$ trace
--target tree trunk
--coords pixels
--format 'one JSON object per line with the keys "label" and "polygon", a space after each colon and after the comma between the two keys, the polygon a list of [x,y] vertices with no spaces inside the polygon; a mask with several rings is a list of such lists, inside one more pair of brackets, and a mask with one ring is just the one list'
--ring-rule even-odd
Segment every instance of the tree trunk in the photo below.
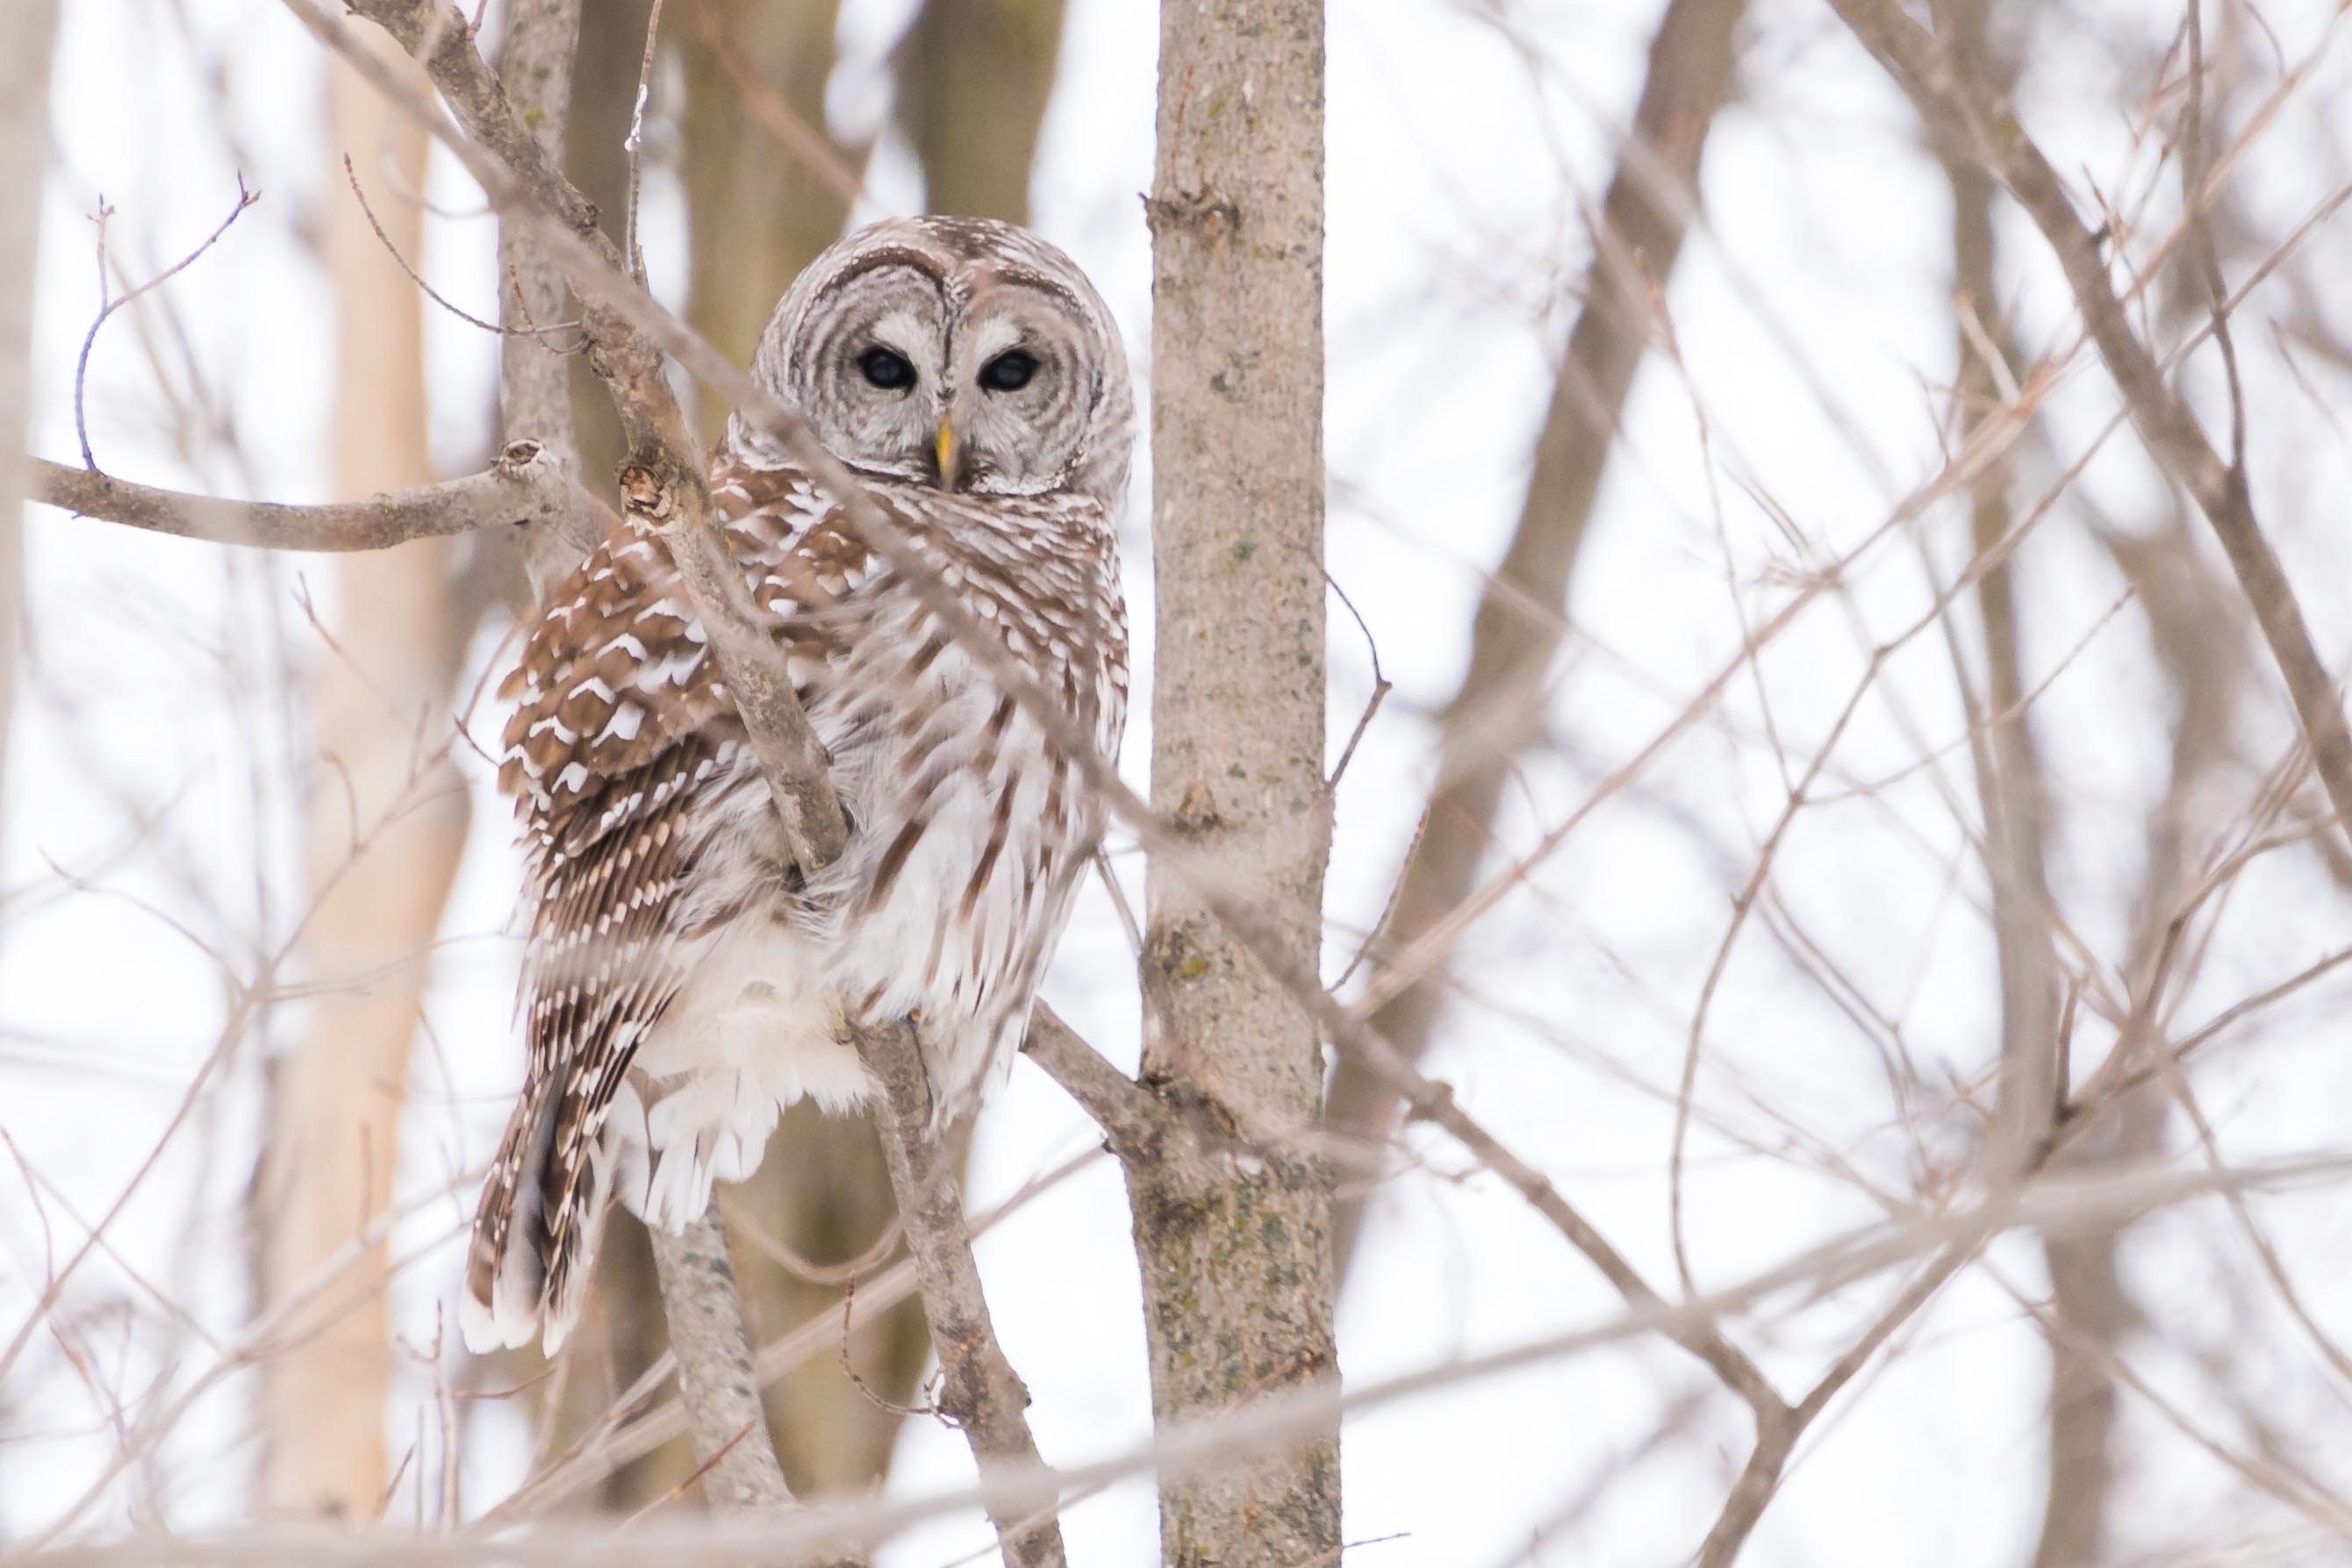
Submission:
{"label": "tree trunk", "polygon": [[1066,0],[928,0],[898,53],[897,113],[924,168],[927,207],[933,214],[994,217],[1025,225],[1035,152],[1055,79]]}
{"label": "tree trunk", "polygon": [[[1154,241],[1154,549],[1158,629],[1151,802],[1226,873],[1302,916],[1289,926],[1296,963],[1314,972],[1330,825],[1323,770],[1325,730],[1322,413],[1324,38],[1320,0],[1271,0],[1222,10],[1173,0],[1162,5],[1157,172],[1149,211]],[[1155,1413],[1161,1422],[1221,1414],[1266,1394],[1335,1380],[1330,1171],[1292,1143],[1258,1157],[1206,1150],[1128,1166],[1143,1286]],[[1318,1118],[1324,1074],[1318,1031],[1301,1006],[1240,948],[1183,882],[1155,862],[1147,878],[1145,1083],[1163,1096],[1204,1100],[1244,1127],[1303,1130]],[[1281,1453],[1161,1481],[1162,1561],[1179,1564],[1336,1562],[1340,1542],[1338,1417]]]}
{"label": "tree trunk", "polygon": [[[433,940],[465,840],[467,813],[463,784],[438,752],[461,640],[448,593],[452,541],[439,538],[338,559],[341,603],[332,647],[320,650],[312,697],[321,768],[311,789],[310,854],[312,885],[323,891],[304,955],[320,998],[313,1004],[309,1037],[274,1064],[269,1178],[264,1186],[267,1291],[273,1301],[297,1288],[394,1198],[404,1079]],[[347,152],[390,242],[410,259],[422,255],[422,212],[405,193],[424,189],[425,136],[340,65],[331,72],[331,172],[323,221],[325,259],[340,293],[341,357],[333,443],[337,493],[355,496],[430,482],[420,296],[343,186],[341,157]],[[392,1353],[380,1246],[320,1314],[293,1332],[293,1347],[268,1363],[268,1498],[273,1508],[351,1519],[374,1517],[390,1478],[384,1425]]]}

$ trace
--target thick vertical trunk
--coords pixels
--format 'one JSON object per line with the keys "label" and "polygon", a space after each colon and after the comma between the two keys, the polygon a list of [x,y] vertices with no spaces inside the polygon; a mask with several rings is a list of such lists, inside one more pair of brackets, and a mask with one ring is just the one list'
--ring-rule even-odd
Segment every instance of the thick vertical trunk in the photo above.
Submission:
{"label": "thick vertical trunk", "polygon": [[[269,1176],[264,1186],[267,1290],[273,1301],[295,1289],[393,1200],[404,1078],[432,944],[466,835],[464,787],[444,761],[420,767],[440,731],[460,640],[449,600],[450,540],[341,558],[335,648],[320,650],[312,699],[322,766],[312,792],[310,864],[322,896],[304,952],[309,974],[320,989],[307,1037],[275,1064]],[[341,154],[348,152],[391,242],[410,258],[421,254],[422,214],[402,193],[424,188],[425,136],[340,67],[330,86],[333,172],[323,226],[327,264],[339,290],[341,329],[334,463],[338,494],[358,496],[430,481],[419,296],[342,186]],[[380,1247],[327,1310],[268,1365],[268,1495],[273,1508],[346,1518],[372,1518],[389,1481],[384,1409],[392,1367],[387,1299],[370,1285],[384,1267]]]}
{"label": "thick vertical trunk", "polygon": [[[1286,911],[1297,967],[1315,971],[1330,817],[1324,777],[1325,707],[1322,418],[1324,32],[1320,0],[1270,0],[1222,9],[1171,0],[1162,8],[1157,172],[1150,210],[1154,243],[1154,550],[1158,625],[1151,803],[1225,871]],[[1210,1151],[1129,1166],[1157,1416],[1162,1420],[1216,1416],[1264,1395],[1335,1378],[1330,1172],[1303,1154],[1270,1151],[1261,1159]],[[1148,879],[1146,1082],[1160,1093],[1206,1099],[1246,1127],[1304,1129],[1318,1117],[1324,1066],[1318,1030],[1301,1007],[1231,939],[1183,882],[1155,864]],[[1335,1562],[1340,1542],[1337,1416],[1321,1430],[1272,1457],[1162,1481],[1162,1556],[1169,1564]]]}

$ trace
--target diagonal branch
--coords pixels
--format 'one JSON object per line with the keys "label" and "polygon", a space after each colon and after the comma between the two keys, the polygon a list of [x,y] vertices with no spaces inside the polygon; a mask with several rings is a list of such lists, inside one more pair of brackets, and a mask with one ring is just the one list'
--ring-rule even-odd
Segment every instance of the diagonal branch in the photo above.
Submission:
{"label": "diagonal branch", "polygon": [[[1729,94],[1743,0],[1673,0],[1657,27],[1642,95],[1593,228],[1592,274],[1557,375],[1517,526],[1474,618],[1469,670],[1444,713],[1437,775],[1424,829],[1401,873],[1389,936],[1401,946],[1426,936],[1467,897],[1488,845],[1514,759],[1541,732],[1545,677],[1561,642],[1569,586],[1619,423],[1650,339],[1654,298],[1677,264],[1704,146],[1716,114]],[[1397,1099],[1358,1061],[1343,1060],[1333,1077],[1325,1120],[1333,1132],[1377,1149],[1386,1145],[1397,1123]],[[1373,1023],[1412,1061],[1425,1054],[1445,994],[1442,976],[1431,974],[1384,1002]],[[1364,1224],[1364,1198],[1338,1205],[1334,1232],[1343,1277]]]}
{"label": "diagonal branch", "polygon": [[1168,1130],[1166,1106],[1106,1059],[1041,999],[1034,1007],[1022,1051],[1042,1068],[1097,1124],[1110,1147],[1124,1157],[1153,1149]]}
{"label": "diagonal branch", "polygon": [[2042,234],[2060,264],[2085,323],[2148,450],[2169,476],[2189,493],[2214,531],[2277,664],[2340,828],[2352,831],[2352,736],[2332,678],[2321,662],[2292,587],[2252,509],[2244,469],[2217,454],[2183,397],[2167,382],[2158,361],[2133,332],[2110,279],[2105,241],[2083,224],[2053,168],[2009,108],[1937,38],[1905,16],[1893,0],[1828,0],[1849,27],[1884,65],[1937,134],[1969,151],[2011,193]]}
{"label": "diagonal branch", "polygon": [[[742,716],[796,860],[812,873],[840,855],[847,830],[827,771],[828,760],[800,706],[781,651],[766,633],[713,518],[699,453],[663,372],[663,345],[643,329],[648,300],[586,204],[523,128],[502,86],[482,62],[457,12],[420,0],[360,0],[353,9],[385,27],[420,59],[468,134],[457,136],[425,99],[367,60],[340,22],[311,0],[287,0],[303,24],[450,145],[504,216],[530,225],[581,300],[591,363],[612,394],[632,452],[620,481],[626,505],[669,549]],[[930,1262],[919,1270],[926,1309],[962,1424],[983,1471],[1037,1454],[1024,1416],[1026,1395],[994,1338],[979,1283],[951,1166],[937,1157],[927,1083],[910,1030],[886,1028],[860,1038],[859,1051],[887,1094],[877,1116],[912,1250]],[[799,422],[754,392],[793,452],[889,559],[913,554],[883,513]],[[1057,1523],[1050,1511],[1033,1520],[1015,1512],[995,1519],[1008,1558],[1020,1564],[1059,1564],[1065,1558]],[[656,307],[654,319],[693,339]],[[730,382],[750,384],[721,360]]]}
{"label": "diagonal branch", "polygon": [[933,1132],[929,1077],[911,1028],[902,1022],[864,1030],[857,1042],[861,1060],[883,1092],[875,1115],[929,1326],[942,1371],[941,1412],[963,1430],[982,1473],[1025,1474],[1038,1479],[1028,1488],[990,1493],[985,1506],[1008,1563],[1016,1568],[1058,1568],[1067,1561],[1054,1511],[1060,1489],[1043,1462],[1024,1414],[1030,1396],[995,1337],[973,1255],[952,1154]]}

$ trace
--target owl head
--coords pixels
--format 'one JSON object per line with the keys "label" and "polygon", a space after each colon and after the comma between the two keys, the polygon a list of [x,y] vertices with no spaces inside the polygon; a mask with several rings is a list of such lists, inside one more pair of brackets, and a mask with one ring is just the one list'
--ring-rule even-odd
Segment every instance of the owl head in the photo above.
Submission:
{"label": "owl head", "polygon": [[[755,380],[806,417],[832,455],[862,476],[926,484],[976,495],[1032,496],[1074,490],[1115,507],[1126,488],[1134,439],[1134,408],[1127,360],[1116,325],[1097,292],[1066,254],[1022,228],[990,219],[924,217],[880,222],[838,242],[806,267],[782,299],[752,363]],[[730,423],[729,443],[739,455],[764,465],[786,461],[774,441],[739,415]]]}

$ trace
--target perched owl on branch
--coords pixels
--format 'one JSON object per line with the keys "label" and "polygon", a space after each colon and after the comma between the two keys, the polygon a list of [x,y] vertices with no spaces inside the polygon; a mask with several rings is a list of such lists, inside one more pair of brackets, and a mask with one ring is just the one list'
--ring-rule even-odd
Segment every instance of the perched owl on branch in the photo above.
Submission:
{"label": "perched owl on branch", "polygon": [[[528,861],[524,997],[529,1073],[479,1201],[459,1318],[470,1346],[559,1345],[577,1318],[604,1206],[613,1199],[674,1232],[704,1210],[714,1182],[751,1176],[783,1107],[806,1095],[833,1113],[859,1107],[870,1088],[850,1035],[862,1023],[913,1019],[940,1121],[961,1113],[1011,1059],[1102,821],[1076,768],[939,624],[824,491],[739,413],[709,474],[730,548],[782,645],[852,827],[843,858],[805,882],[787,852],[767,789],[677,575],[661,544],[633,524],[615,529],[551,595],[501,694],[517,700],[499,781],[518,802]],[[1128,695],[1115,534],[1134,444],[1132,391],[1117,329],[1100,297],[1066,255],[1024,231],[994,222],[929,218],[877,224],[832,247],[793,283],[765,332],[752,371],[761,386],[793,408],[1107,758],[1116,756]]]}

